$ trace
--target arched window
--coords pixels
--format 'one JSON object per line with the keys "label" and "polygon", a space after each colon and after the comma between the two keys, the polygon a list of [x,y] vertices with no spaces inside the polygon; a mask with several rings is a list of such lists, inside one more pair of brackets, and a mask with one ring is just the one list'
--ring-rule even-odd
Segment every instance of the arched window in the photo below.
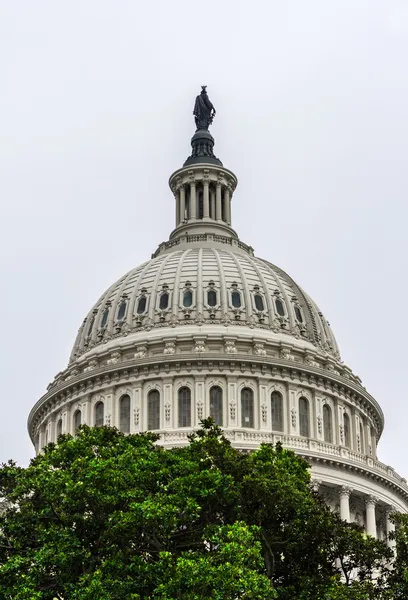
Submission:
{"label": "arched window", "polygon": [[299,400],[299,431],[300,435],[305,437],[309,437],[309,403],[307,399],[302,396]]}
{"label": "arched window", "polygon": [[264,303],[263,298],[260,294],[256,294],[254,297],[256,309],[259,311],[264,311]]}
{"label": "arched window", "polygon": [[109,308],[108,307],[104,310],[101,322],[101,328],[105,328],[107,324],[109,312]]}
{"label": "arched window", "polygon": [[62,419],[60,418],[57,422],[56,432],[57,438],[57,440],[59,436],[62,435]]}
{"label": "arched window", "polygon": [[191,307],[193,302],[193,295],[191,290],[186,290],[183,295],[183,306],[189,308],[187,307]]}
{"label": "arched window", "polygon": [[240,292],[235,290],[231,294],[231,298],[232,306],[235,308],[240,308],[241,306],[241,296]]}
{"label": "arched window", "polygon": [[147,400],[147,409],[148,415],[147,430],[155,430],[160,429],[160,395],[157,390],[153,390],[149,392]]}
{"label": "arched window", "polygon": [[272,424],[272,430],[277,431],[284,431],[283,424],[283,400],[282,396],[279,392],[275,391],[271,395],[271,402]]}
{"label": "arched window", "polygon": [[344,440],[345,446],[349,448],[351,447],[350,440],[350,421],[349,417],[347,413],[344,413],[343,419],[344,427]]}
{"label": "arched window", "polygon": [[248,388],[243,388],[241,391],[241,426],[253,428],[254,426],[254,404],[253,393],[252,389]]}
{"label": "arched window", "polygon": [[130,398],[128,394],[122,396],[120,400],[120,431],[123,433],[130,433]]}
{"label": "arched window", "polygon": [[330,443],[334,442],[333,441],[332,436],[332,412],[330,407],[326,404],[323,407],[323,425],[324,441]]}
{"label": "arched window", "polygon": [[159,309],[161,310],[165,310],[168,308],[169,298],[169,294],[166,292],[165,292],[161,294],[159,304]]}
{"label": "arched window", "polygon": [[222,389],[218,386],[213,386],[210,390],[210,417],[213,418],[216,425],[221,426],[223,425],[223,404]]}
{"label": "arched window", "polygon": [[100,402],[97,402],[94,409],[95,413],[95,426],[98,427],[102,427],[104,424],[104,404],[102,401],[98,401]]}
{"label": "arched window", "polygon": [[275,301],[275,305],[277,313],[281,316],[285,316],[285,311],[283,303],[279,298],[276,298]]}
{"label": "arched window", "polygon": [[209,290],[207,293],[207,305],[213,307],[217,305],[217,294],[215,290]]}
{"label": "arched window", "polygon": [[48,437],[48,428],[47,424],[44,428],[44,445],[45,447],[48,443],[49,442]]}
{"label": "arched window", "polygon": [[74,414],[74,432],[76,433],[78,430],[81,424],[81,412],[78,408]]}
{"label": "arched window", "polygon": [[178,423],[179,427],[191,427],[191,390],[187,387],[181,387],[178,393]]}
{"label": "arched window", "polygon": [[120,321],[124,319],[126,311],[126,307],[127,305],[126,301],[122,301],[119,307],[117,316],[117,320]]}
{"label": "arched window", "polygon": [[95,316],[92,316],[91,320],[90,320],[87,333],[87,337],[89,337],[91,336],[94,323],[95,319]]}
{"label": "arched window", "polygon": [[364,453],[365,451],[364,435],[364,431],[362,423],[360,423],[360,428],[359,426],[360,434],[360,449],[361,453]]}
{"label": "arched window", "polygon": [[146,296],[141,296],[139,299],[137,307],[137,312],[138,314],[142,314],[145,312],[146,308],[147,299]]}
{"label": "arched window", "polygon": [[299,307],[295,305],[294,308],[296,318],[301,324],[303,321],[303,319],[301,311]]}

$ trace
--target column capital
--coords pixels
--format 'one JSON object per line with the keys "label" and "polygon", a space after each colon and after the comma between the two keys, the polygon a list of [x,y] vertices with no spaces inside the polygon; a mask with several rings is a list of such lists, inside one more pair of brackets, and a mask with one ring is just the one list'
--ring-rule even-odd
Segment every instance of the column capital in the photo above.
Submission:
{"label": "column capital", "polygon": [[311,482],[311,486],[314,492],[318,492],[323,482],[321,479],[312,479]]}
{"label": "column capital", "polygon": [[366,508],[368,505],[375,506],[378,502],[379,501],[378,497],[377,497],[373,495],[368,495],[369,496],[366,496],[365,500]]}
{"label": "column capital", "polygon": [[343,496],[350,497],[351,493],[352,493],[353,489],[347,486],[344,485],[340,487],[338,491],[339,495],[339,496]]}

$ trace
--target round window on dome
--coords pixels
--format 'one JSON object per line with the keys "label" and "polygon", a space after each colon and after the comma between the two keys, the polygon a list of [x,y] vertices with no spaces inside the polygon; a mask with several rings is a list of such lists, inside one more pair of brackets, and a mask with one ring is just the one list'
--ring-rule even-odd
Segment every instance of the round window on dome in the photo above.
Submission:
{"label": "round window on dome", "polygon": [[137,314],[142,314],[145,312],[146,308],[147,300],[146,296],[143,296],[139,298],[139,299],[137,307]]}
{"label": "round window on dome", "polygon": [[235,290],[231,294],[231,298],[232,306],[235,308],[240,308],[241,306],[241,296],[240,292]]}
{"label": "round window on dome", "polygon": [[295,307],[294,307],[296,319],[301,323],[303,323],[303,319],[301,311],[299,307],[295,305]]}
{"label": "round window on dome", "polygon": [[207,293],[207,302],[208,306],[213,307],[217,305],[217,294],[215,290],[209,290]]}
{"label": "round window on dome", "polygon": [[255,302],[256,309],[259,311],[264,311],[264,304],[263,297],[259,294],[255,294],[254,298]]}
{"label": "round window on dome", "polygon": [[161,294],[159,304],[159,309],[161,310],[165,310],[168,308],[169,300],[169,295],[166,291],[165,293]]}
{"label": "round window on dome", "polygon": [[281,317],[285,316],[285,311],[283,303],[279,298],[276,298],[275,301],[275,305],[278,315],[283,316]]}
{"label": "round window on dome", "polygon": [[184,292],[183,297],[183,306],[187,308],[192,306],[193,300],[193,295],[191,290],[188,290]]}

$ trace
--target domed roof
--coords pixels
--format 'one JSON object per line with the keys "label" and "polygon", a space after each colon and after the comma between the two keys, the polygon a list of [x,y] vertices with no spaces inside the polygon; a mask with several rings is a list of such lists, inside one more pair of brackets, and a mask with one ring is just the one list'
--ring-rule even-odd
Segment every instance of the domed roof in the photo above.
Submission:
{"label": "domed roof", "polygon": [[[269,330],[271,336],[285,336],[310,343],[339,360],[338,346],[328,323],[314,302],[285,272],[267,261],[251,256],[249,252],[239,247],[234,250],[224,249],[221,243],[206,243],[201,240],[180,245],[180,249],[171,248],[123,276],[104,293],[88,314],[78,334],[71,356],[72,361],[99,343],[147,329],[186,326],[193,323],[202,325],[204,329],[206,324],[225,326],[232,324]],[[201,236],[191,236],[195,239]]]}

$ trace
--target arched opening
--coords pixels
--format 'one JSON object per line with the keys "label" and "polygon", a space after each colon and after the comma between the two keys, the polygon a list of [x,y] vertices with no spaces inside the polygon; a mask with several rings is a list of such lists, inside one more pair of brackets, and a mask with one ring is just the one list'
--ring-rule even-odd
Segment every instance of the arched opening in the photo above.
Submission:
{"label": "arched opening", "polygon": [[149,430],[156,430],[160,429],[160,393],[156,390],[151,390],[148,395],[147,402],[147,413],[148,411],[147,428]]}
{"label": "arched opening", "polygon": [[159,309],[161,310],[165,310],[168,308],[169,298],[169,294],[166,292],[165,292],[161,294],[159,304]]}
{"label": "arched opening", "polygon": [[271,395],[271,403],[272,425],[272,431],[278,431],[282,432],[284,430],[283,425],[283,399],[281,393],[274,391]]}
{"label": "arched opening", "polygon": [[95,404],[94,412],[95,410],[95,426],[98,427],[102,427],[104,424],[104,402],[100,401]]}
{"label": "arched opening", "polygon": [[296,319],[301,323],[303,323],[303,319],[301,311],[299,307],[295,305],[295,307],[294,307]]}
{"label": "arched opening", "polygon": [[56,432],[57,438],[57,440],[59,436],[62,435],[62,419],[60,418],[57,422]]}
{"label": "arched opening", "polygon": [[333,441],[332,430],[332,412],[330,407],[326,404],[323,407],[323,425],[324,441],[330,443],[334,442]]}
{"label": "arched opening", "polygon": [[276,310],[279,316],[285,316],[285,311],[283,303],[279,298],[276,298],[275,300],[275,304]]}
{"label": "arched opening", "polygon": [[223,400],[222,389],[218,386],[213,386],[210,390],[210,417],[213,418],[216,425],[221,426],[223,425]]}
{"label": "arched opening", "polygon": [[146,303],[147,301],[146,296],[143,296],[139,298],[137,308],[137,314],[142,314],[145,312],[146,308]]}
{"label": "arched opening", "polygon": [[74,416],[74,432],[76,433],[78,430],[81,424],[81,409],[80,411],[79,409],[75,411]]}
{"label": "arched opening", "polygon": [[253,393],[252,389],[248,388],[243,388],[241,391],[241,426],[245,427],[254,428],[254,400]]}
{"label": "arched opening", "polygon": [[212,307],[216,306],[217,302],[217,294],[215,290],[209,290],[207,293],[207,302],[208,306]]}
{"label": "arched opening", "polygon": [[178,427],[191,427],[191,390],[187,387],[181,387],[178,393]]}
{"label": "arched opening", "polygon": [[231,298],[232,306],[235,308],[240,308],[241,306],[241,296],[240,292],[235,290],[231,294]]}
{"label": "arched opening", "polygon": [[361,422],[359,427],[360,433],[360,451],[361,453],[365,453],[365,449],[364,430],[363,425]]}
{"label": "arched opening", "polygon": [[109,309],[108,307],[104,310],[101,322],[101,328],[105,328],[107,324],[109,313]]}
{"label": "arched opening", "polygon": [[350,421],[349,417],[347,413],[344,413],[343,417],[344,431],[344,441],[345,445],[347,448],[351,448],[350,431]]}
{"label": "arched opening", "polygon": [[191,307],[193,302],[193,295],[191,290],[186,290],[183,295],[183,306],[187,308]]}
{"label": "arched opening", "polygon": [[123,433],[130,433],[130,398],[128,394],[122,396],[120,400],[120,431]]}
{"label": "arched opening", "polygon": [[307,399],[302,396],[299,400],[299,431],[300,435],[305,437],[309,437],[309,403]]}

